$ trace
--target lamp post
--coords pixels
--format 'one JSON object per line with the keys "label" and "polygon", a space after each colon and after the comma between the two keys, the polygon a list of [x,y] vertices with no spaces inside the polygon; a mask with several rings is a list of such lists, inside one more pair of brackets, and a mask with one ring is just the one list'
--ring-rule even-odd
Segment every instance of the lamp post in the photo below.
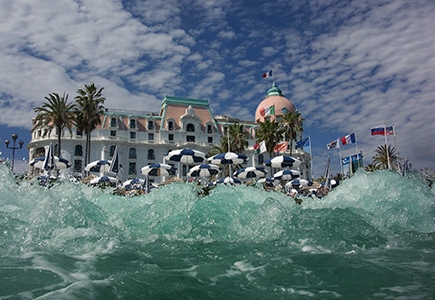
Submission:
{"label": "lamp post", "polygon": [[10,142],[9,140],[5,140],[6,148],[11,149],[12,149],[12,161],[11,165],[12,173],[14,168],[15,150],[20,149],[22,149],[24,143],[21,139],[19,142],[19,147],[16,147],[16,140],[18,139],[18,135],[15,133],[12,134],[13,146],[11,147],[9,146]]}

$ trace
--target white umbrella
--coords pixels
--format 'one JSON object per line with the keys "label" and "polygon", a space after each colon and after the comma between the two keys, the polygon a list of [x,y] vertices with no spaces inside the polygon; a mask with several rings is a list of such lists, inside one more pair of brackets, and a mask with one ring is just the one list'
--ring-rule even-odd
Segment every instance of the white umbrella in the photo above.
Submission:
{"label": "white umbrella", "polygon": [[202,152],[196,150],[190,149],[185,149],[171,150],[165,158],[165,159],[178,162],[185,163],[185,164],[200,163],[204,161],[205,159],[205,154]]}
{"label": "white umbrella", "polygon": [[145,181],[144,179],[134,178],[132,179],[127,180],[122,183],[122,187],[126,188],[127,187],[131,186],[132,188],[138,186],[143,186],[143,185]]}
{"label": "white umbrella", "polygon": [[221,153],[214,156],[208,159],[209,162],[213,164],[226,164],[233,165],[241,164],[245,163],[248,159],[246,155],[244,154],[237,153],[231,152],[227,152],[225,153]]}
{"label": "white umbrella", "polygon": [[45,155],[37,158],[35,158],[31,161],[30,161],[29,165],[36,168],[47,171],[50,171],[54,169],[65,169],[70,167],[69,161],[65,159],[54,156],[54,152],[52,143],[50,143],[50,144],[46,149]]}
{"label": "white umbrella", "polygon": [[238,171],[234,172],[233,176],[238,178],[240,179],[259,178],[263,178],[266,176],[267,172],[264,168],[256,167],[247,167],[247,168],[236,170]]}
{"label": "white umbrella", "polygon": [[294,179],[286,183],[286,186],[290,187],[293,186],[297,186],[301,187],[304,186],[308,186],[309,181],[305,179],[303,179],[297,178],[299,179]]}
{"label": "white umbrella", "polygon": [[92,179],[89,183],[91,185],[97,185],[103,183],[108,183],[113,186],[116,185],[117,181],[117,179],[113,177],[107,176],[99,176],[97,177]]}
{"label": "white umbrella", "polygon": [[290,156],[281,155],[270,159],[268,159],[264,161],[264,165],[267,166],[275,168],[295,167],[296,167],[300,166],[301,162],[301,161],[297,159]]}
{"label": "white umbrella", "polygon": [[154,176],[162,176],[175,175],[176,169],[176,168],[168,164],[164,164],[157,163],[149,165],[148,165],[144,167],[140,170],[143,175]]}
{"label": "white umbrella", "polygon": [[300,176],[300,172],[295,170],[288,169],[284,169],[274,174],[274,179],[287,181],[288,180],[292,180],[297,178]]}
{"label": "white umbrella", "polygon": [[[71,167],[68,160],[54,156],[54,160],[55,168],[58,169],[65,169]],[[31,166],[42,170],[44,167],[45,156],[41,156],[43,157],[34,158],[34,159],[30,161],[29,165]]]}
{"label": "white umbrella", "polygon": [[109,160],[98,160],[90,163],[85,166],[84,170],[90,172],[108,172],[110,168],[111,161]]}
{"label": "white umbrella", "polygon": [[221,179],[215,181],[214,184],[222,184],[220,183],[229,184],[240,184],[243,182],[240,179],[231,177],[227,177],[223,178],[219,178]]}
{"label": "white umbrella", "polygon": [[191,177],[210,177],[214,175],[217,175],[221,170],[219,166],[211,164],[202,164],[192,167],[187,175]]}

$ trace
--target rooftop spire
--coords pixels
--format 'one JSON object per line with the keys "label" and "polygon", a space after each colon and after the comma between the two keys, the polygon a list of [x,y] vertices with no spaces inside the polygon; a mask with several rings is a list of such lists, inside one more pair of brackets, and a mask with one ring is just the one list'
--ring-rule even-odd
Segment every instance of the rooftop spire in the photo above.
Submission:
{"label": "rooftop spire", "polygon": [[285,96],[281,93],[283,92],[276,86],[275,82],[273,82],[272,88],[270,88],[267,92],[267,97],[272,96]]}

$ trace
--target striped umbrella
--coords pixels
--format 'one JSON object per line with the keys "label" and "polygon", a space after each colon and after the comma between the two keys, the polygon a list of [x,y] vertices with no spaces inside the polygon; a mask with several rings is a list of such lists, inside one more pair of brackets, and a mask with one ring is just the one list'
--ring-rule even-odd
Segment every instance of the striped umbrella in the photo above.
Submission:
{"label": "striped umbrella", "polygon": [[196,150],[186,148],[186,149],[171,150],[165,158],[165,159],[178,162],[184,163],[186,164],[199,163],[203,162],[206,158],[204,153]]}
{"label": "striped umbrella", "polygon": [[[54,156],[54,160],[55,168],[60,170],[61,169],[65,169],[70,167],[69,161],[63,158],[60,158],[56,156]],[[30,161],[29,165],[31,166],[42,170],[44,166],[45,156],[41,156],[43,157],[34,158],[34,159]]]}
{"label": "striped umbrella", "polygon": [[221,170],[219,166],[211,164],[203,164],[192,167],[187,175],[191,177],[210,177],[218,174]]}
{"label": "striped umbrella", "polygon": [[98,160],[90,163],[85,166],[84,170],[90,172],[105,172],[109,171],[111,161],[107,160]]}
{"label": "striped umbrella", "polygon": [[115,186],[117,182],[117,179],[113,177],[107,176],[100,176],[95,178],[94,178],[88,183],[91,185],[98,185],[104,183],[110,184],[111,186]]}
{"label": "striped umbrella", "polygon": [[209,162],[213,164],[227,164],[236,165],[245,163],[248,159],[246,155],[244,154],[231,152],[227,152],[225,153],[221,153],[214,156],[208,159]]}
{"label": "striped umbrella", "polygon": [[142,168],[141,167],[141,172],[143,175],[154,176],[162,176],[175,175],[177,169],[169,164],[164,164],[156,163],[154,164],[148,165]]}
{"label": "striped umbrella", "polygon": [[222,184],[220,183],[229,184],[240,184],[243,182],[240,179],[231,177],[224,177],[226,178],[221,178],[213,183],[216,184]]}
{"label": "striped umbrella", "polygon": [[259,178],[263,178],[266,176],[267,172],[264,168],[256,167],[247,167],[247,168],[236,170],[238,171],[234,172],[233,176],[240,179]]}
{"label": "striped umbrella", "polygon": [[296,178],[298,179],[294,179],[290,181],[285,185],[288,186],[300,186],[300,187],[304,186],[308,186],[308,180],[304,179]]}
{"label": "striped umbrella", "polygon": [[286,181],[295,179],[299,177],[300,176],[300,172],[295,170],[288,169],[284,169],[274,174],[274,179],[278,180],[282,180]]}
{"label": "striped umbrella", "polygon": [[270,159],[268,159],[264,161],[264,165],[271,167],[278,168],[292,167],[296,167],[300,166],[301,162],[301,161],[297,159],[290,156],[281,155]]}

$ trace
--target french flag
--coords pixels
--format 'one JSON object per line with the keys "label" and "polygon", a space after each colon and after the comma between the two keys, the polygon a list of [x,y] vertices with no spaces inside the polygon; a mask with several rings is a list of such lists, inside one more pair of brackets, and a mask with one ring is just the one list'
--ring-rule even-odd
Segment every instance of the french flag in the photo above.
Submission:
{"label": "french flag", "polygon": [[268,72],[263,74],[262,76],[263,78],[272,77],[272,70],[268,71]]}
{"label": "french flag", "polygon": [[345,136],[341,138],[342,145],[344,145],[351,144],[356,142],[355,133],[351,133],[351,134]]}

